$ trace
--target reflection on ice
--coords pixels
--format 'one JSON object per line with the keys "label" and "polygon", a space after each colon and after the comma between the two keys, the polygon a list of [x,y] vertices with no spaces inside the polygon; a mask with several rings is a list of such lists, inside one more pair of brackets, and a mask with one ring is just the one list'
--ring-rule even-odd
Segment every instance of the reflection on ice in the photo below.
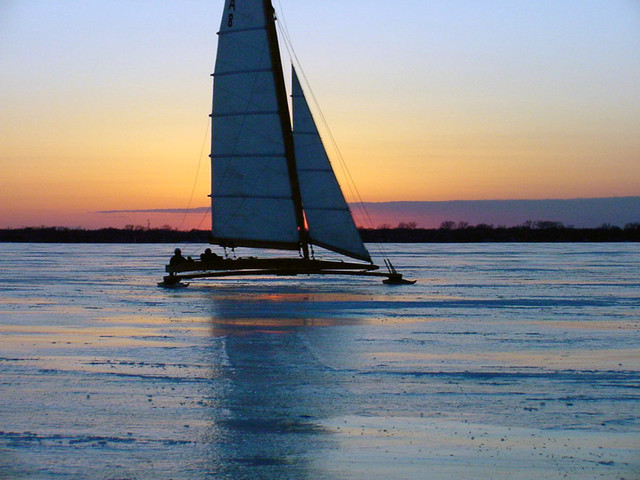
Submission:
{"label": "reflection on ice", "polygon": [[3,245],[0,260],[0,386],[0,478],[78,479],[91,478],[169,479],[244,478],[348,479],[429,478],[631,478],[639,470],[640,338],[640,255],[634,245],[389,245],[394,264],[421,282],[411,287],[390,288],[362,279],[259,278],[196,283],[179,292],[156,288],[167,246],[135,246]]}

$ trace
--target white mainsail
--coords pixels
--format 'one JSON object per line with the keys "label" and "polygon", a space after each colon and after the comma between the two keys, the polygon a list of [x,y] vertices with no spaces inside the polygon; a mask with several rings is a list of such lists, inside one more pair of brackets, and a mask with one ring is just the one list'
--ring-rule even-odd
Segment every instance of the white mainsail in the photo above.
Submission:
{"label": "white mainsail", "polygon": [[232,246],[273,246],[297,249],[300,242],[285,148],[285,142],[275,69],[282,69],[280,64],[274,65],[273,44],[269,41],[268,20],[273,14],[270,2],[261,0],[226,0],[219,34],[217,55],[214,72],[214,96],[212,114],[212,236],[214,242]]}
{"label": "white mainsail", "polygon": [[223,246],[271,247],[302,250],[304,258],[308,258],[308,244],[314,244],[351,257],[371,262],[370,256],[362,242],[335,176],[295,72],[293,76],[293,108],[295,125],[292,131],[271,0],[226,0],[220,29],[214,76],[214,90],[212,116],[212,241]]}
{"label": "white mainsail", "polygon": [[296,71],[292,68],[292,91],[293,131],[297,168],[303,205],[309,231],[309,242],[361,260],[371,261],[370,255],[364,246],[331,165],[298,79]]}

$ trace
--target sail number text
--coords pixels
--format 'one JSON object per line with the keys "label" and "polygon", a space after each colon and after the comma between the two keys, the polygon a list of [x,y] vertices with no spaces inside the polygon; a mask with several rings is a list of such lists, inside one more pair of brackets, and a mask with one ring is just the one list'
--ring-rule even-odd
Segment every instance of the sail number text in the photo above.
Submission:
{"label": "sail number text", "polygon": [[228,16],[228,20],[227,24],[229,28],[233,26],[234,15],[235,9],[235,0],[230,0],[229,6],[228,10],[229,10]]}

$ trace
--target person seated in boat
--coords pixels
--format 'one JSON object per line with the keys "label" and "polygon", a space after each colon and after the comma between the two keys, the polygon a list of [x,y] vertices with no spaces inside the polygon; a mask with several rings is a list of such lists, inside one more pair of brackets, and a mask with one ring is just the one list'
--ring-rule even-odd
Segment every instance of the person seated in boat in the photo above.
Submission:
{"label": "person seated in boat", "polygon": [[222,258],[218,255],[212,252],[210,248],[206,248],[204,252],[200,256],[201,261],[205,263],[212,263],[216,261],[221,259]]}
{"label": "person seated in boat", "polygon": [[173,266],[189,262],[188,258],[183,257],[180,249],[176,248],[174,252],[174,254],[171,258],[169,263],[172,267]]}

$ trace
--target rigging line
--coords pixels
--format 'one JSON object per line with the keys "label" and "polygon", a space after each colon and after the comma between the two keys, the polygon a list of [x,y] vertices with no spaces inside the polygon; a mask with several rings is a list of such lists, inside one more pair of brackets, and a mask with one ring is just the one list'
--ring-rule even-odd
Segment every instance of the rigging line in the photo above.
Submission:
{"label": "rigging line", "polygon": [[[330,129],[327,121],[321,109],[318,101],[312,89],[295,51],[285,26],[280,28],[287,51],[291,59],[295,61],[296,68],[303,80],[308,92],[313,100],[313,103],[324,128],[326,131],[333,148],[337,154],[342,171],[347,181],[347,185],[353,197],[361,204],[363,203],[362,198],[359,192],[351,174]],[[367,221],[372,222],[364,205],[360,205],[365,212]]]}
{"label": "rigging line", "polygon": [[[195,245],[191,243],[183,242],[182,247],[183,252],[187,252],[187,249],[191,249],[192,246],[194,252],[197,252],[199,250],[199,246],[208,245],[208,243],[200,244]],[[199,230],[206,217],[210,214],[211,206],[208,207],[202,216],[199,222],[193,230]],[[186,253],[187,257],[193,255],[196,253],[190,254]]]}
{"label": "rigging line", "polygon": [[[280,31],[285,41],[290,58],[293,58],[292,53],[293,48],[286,20],[284,14],[284,10],[281,4],[280,0],[276,0],[278,5],[278,9],[276,13],[276,26]],[[295,52],[293,55],[295,56]],[[291,49],[288,48],[291,47]]]}
{"label": "rigging line", "polygon": [[[294,49],[285,25],[280,26],[282,22],[276,22],[282,35],[286,49],[292,61],[295,61],[296,68],[303,80],[312,99],[317,112],[333,148],[337,155],[342,170],[352,197],[356,199],[356,205],[365,221],[369,223],[370,228],[374,229],[373,222],[355,182],[351,174],[335,139],[330,129],[327,121],[320,107],[316,97],[305,74],[300,62]],[[380,242],[375,242],[383,257],[387,258],[388,256],[384,247]]]}
{"label": "rigging line", "polygon": [[278,7],[278,11],[276,13],[276,19],[278,20],[277,24],[281,24],[282,26],[283,36],[285,33],[288,38],[288,29],[286,23],[286,21],[284,15],[284,11],[281,4],[280,0],[277,0]]}
{"label": "rigging line", "polygon": [[209,205],[206,210],[204,214],[202,216],[199,222],[196,226],[195,229],[198,230],[201,226],[207,216],[209,216],[211,211],[211,206]]}
{"label": "rigging line", "polygon": [[[202,224],[207,216],[210,215],[211,207],[210,205],[206,210],[204,214],[202,216],[199,222],[195,228],[195,230],[199,230]],[[191,244],[184,244],[183,249],[185,250],[189,247],[194,246]],[[197,252],[199,248],[195,246],[195,252]],[[208,243],[204,243],[206,244],[199,244],[202,245],[208,245]]]}
{"label": "rigging line", "polygon": [[[321,118],[328,132],[328,135],[340,161],[341,166],[343,170],[348,178],[349,187],[352,192],[355,191],[357,200],[356,205],[365,218],[365,219],[369,224],[370,228],[374,229],[373,222],[365,205],[361,195],[338,146],[330,130],[329,129],[325,119],[321,112],[320,113]],[[389,258],[384,247],[380,242],[375,242],[384,259]]]}
{"label": "rigging line", "polygon": [[[209,135],[210,129],[211,119],[212,118],[208,117],[207,125],[201,148],[201,150],[195,176],[189,200],[187,206],[184,210],[184,214],[177,230],[180,230],[184,224],[193,200],[194,194],[196,188],[203,157],[206,144]],[[188,246],[191,244],[183,243],[181,248],[186,251]],[[205,213],[206,216],[210,210],[210,204]],[[203,220],[201,219],[198,225],[198,227],[202,224]]]}
{"label": "rigging line", "polygon": [[207,124],[206,131],[203,140],[200,154],[196,171],[196,173],[188,203],[186,208],[185,208],[183,216],[178,228],[179,231],[184,224],[193,200],[194,195],[197,184],[198,179],[203,156],[207,139],[209,134],[210,128],[211,118],[209,117]]}

